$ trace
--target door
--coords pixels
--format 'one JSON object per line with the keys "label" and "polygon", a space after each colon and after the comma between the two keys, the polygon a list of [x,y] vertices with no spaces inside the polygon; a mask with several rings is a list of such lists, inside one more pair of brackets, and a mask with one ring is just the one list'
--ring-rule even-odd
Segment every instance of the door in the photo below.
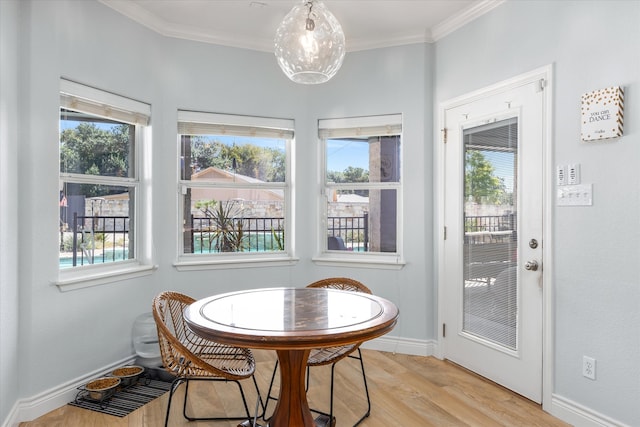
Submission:
{"label": "door", "polygon": [[453,102],[444,108],[445,145],[442,194],[445,234],[442,248],[440,318],[443,322],[442,340],[444,357],[496,382],[538,403],[542,401],[543,305],[542,269],[544,138],[544,80],[528,78]]}

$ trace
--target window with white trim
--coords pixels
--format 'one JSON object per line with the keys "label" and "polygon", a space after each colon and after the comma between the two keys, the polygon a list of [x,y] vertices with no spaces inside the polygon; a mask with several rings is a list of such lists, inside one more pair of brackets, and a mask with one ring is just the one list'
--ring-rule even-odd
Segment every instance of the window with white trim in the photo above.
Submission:
{"label": "window with white trim", "polygon": [[322,252],[327,256],[363,260],[374,257],[379,260],[398,263],[401,256],[400,221],[402,185],[401,176],[401,149],[402,115],[392,115],[318,120],[319,136],[323,150],[323,215],[320,234]]}
{"label": "window with white trim", "polygon": [[[143,245],[139,230],[141,201],[147,190],[141,186],[141,162],[144,155],[144,142],[149,133],[150,105],[63,79],[60,83],[59,163],[59,265],[61,276],[72,277],[74,281],[97,274],[104,276],[115,270],[121,273],[127,269],[150,263],[148,244]],[[82,272],[81,275],[68,276],[71,271]]]}
{"label": "window with white trim", "polygon": [[179,222],[182,226],[179,239],[179,264],[198,263],[228,263],[269,258],[284,258],[292,254],[291,223],[290,165],[294,124],[292,120],[186,111],[178,111],[179,186],[180,196]]}

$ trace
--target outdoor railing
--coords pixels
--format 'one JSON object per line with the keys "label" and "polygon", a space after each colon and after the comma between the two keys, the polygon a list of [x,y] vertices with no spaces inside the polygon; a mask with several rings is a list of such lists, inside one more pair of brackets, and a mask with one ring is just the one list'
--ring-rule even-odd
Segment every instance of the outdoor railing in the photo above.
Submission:
{"label": "outdoor railing", "polygon": [[369,222],[368,213],[361,217],[327,217],[327,227],[328,237],[340,237],[345,244],[347,250],[360,251],[368,251],[369,245]]}
{"label": "outdoor railing", "polygon": [[[237,218],[233,220],[234,224],[242,223],[242,252],[274,251],[283,250],[284,246],[284,218],[270,217],[264,218]],[[191,222],[192,226],[190,243],[191,253],[202,253],[217,252],[215,236],[218,231],[214,219],[206,217],[197,217],[191,216]],[[229,232],[237,233],[237,227]]]}
{"label": "outdoor railing", "polygon": [[[72,240],[72,266],[119,261],[128,258],[129,240],[129,218],[121,216],[82,216],[74,214],[71,230]],[[250,252],[283,250],[285,241],[284,228],[284,217],[268,217],[266,218],[240,218],[236,220],[242,222],[243,244],[243,251]],[[465,216],[465,243],[474,244],[508,242],[516,240],[516,230],[517,218],[515,213],[495,216]],[[368,251],[369,243],[368,213],[360,217],[327,217],[327,237],[341,237],[348,250],[361,251]],[[212,218],[191,217],[190,245],[191,253],[200,253],[215,252],[214,245],[210,240],[215,226]]]}
{"label": "outdoor railing", "polygon": [[[242,223],[242,252],[271,251],[283,250],[285,242],[284,229],[284,218],[269,217],[265,218],[235,218],[234,224]],[[368,225],[368,214],[361,217],[328,217],[328,236],[341,237],[349,250],[367,251],[369,242]],[[204,253],[217,252],[215,236],[219,232],[216,228],[215,219],[204,217],[192,217],[189,243],[185,244],[185,248],[190,247],[192,253]]]}
{"label": "outdoor railing", "polygon": [[464,220],[465,232],[465,243],[474,244],[508,242],[516,240],[517,224],[517,217],[515,213],[492,216],[466,216]]}
{"label": "outdoor railing", "polygon": [[128,258],[129,232],[129,218],[120,216],[80,216],[74,213],[72,227],[72,266],[119,261]]}

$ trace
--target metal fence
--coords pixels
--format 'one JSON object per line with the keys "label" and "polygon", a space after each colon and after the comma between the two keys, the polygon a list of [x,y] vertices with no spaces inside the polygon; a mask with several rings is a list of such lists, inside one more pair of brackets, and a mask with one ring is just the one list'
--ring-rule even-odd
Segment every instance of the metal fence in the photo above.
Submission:
{"label": "metal fence", "polygon": [[129,218],[120,216],[80,216],[74,212],[71,231],[72,235],[72,266],[119,261],[129,258]]}
{"label": "metal fence", "polygon": [[[118,261],[129,258],[129,218],[121,216],[81,216],[74,214],[72,226],[72,266]],[[285,250],[284,218],[268,217],[266,218],[240,218],[235,221],[241,221],[243,238],[243,251],[249,252]],[[516,237],[516,213],[496,216],[468,216],[464,218],[465,234],[465,243],[485,243],[514,241]],[[327,237],[338,237],[342,239],[347,250],[368,251],[369,245],[369,221],[368,214],[358,217],[327,217]],[[192,217],[190,233],[190,253],[200,253],[215,252],[215,242],[211,240],[215,229],[215,222],[212,218]]]}
{"label": "metal fence", "polygon": [[369,247],[369,218],[367,213],[360,217],[327,217],[327,237],[338,237],[342,239],[347,250],[360,251],[368,251]]}
{"label": "metal fence", "polygon": [[465,238],[465,243],[475,244],[486,243],[497,243],[515,241],[517,236],[517,217],[515,213],[493,216],[465,216],[464,220]]}
{"label": "metal fence", "polygon": [[[284,250],[284,218],[267,217],[265,218],[237,218],[233,220],[234,226],[233,230],[228,230],[229,233],[239,233],[239,229],[238,224],[241,224],[242,251],[247,252],[270,251]],[[189,245],[185,245],[185,249],[190,246],[190,253],[202,253],[219,252],[216,248],[216,237],[220,232],[214,219],[207,217],[197,217],[191,216],[191,226]]]}
{"label": "metal fence", "polygon": [[[247,252],[285,250],[284,218],[268,217],[266,218],[236,218],[233,223],[242,225],[242,251]],[[342,238],[348,250],[367,251],[369,246],[368,215],[360,217],[328,217],[327,237],[333,236]],[[206,217],[197,217],[191,216],[191,223],[190,238],[185,248],[189,247],[192,253],[205,253],[216,252],[216,234],[219,232],[214,219]],[[237,233],[237,225],[234,230],[229,231]]]}

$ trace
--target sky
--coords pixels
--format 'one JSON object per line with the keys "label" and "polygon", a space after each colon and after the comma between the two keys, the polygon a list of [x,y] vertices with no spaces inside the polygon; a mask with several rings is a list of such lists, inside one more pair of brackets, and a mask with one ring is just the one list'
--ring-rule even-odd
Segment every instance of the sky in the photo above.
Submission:
{"label": "sky", "polygon": [[[351,166],[369,171],[369,145],[367,141],[349,140],[327,140],[327,170],[341,172]],[[215,136],[216,139],[228,145],[236,144],[241,145],[249,143],[262,147],[278,148],[284,150],[284,145],[282,141],[274,139],[247,138],[228,136]],[[71,128],[75,128],[82,122],[70,120],[60,120],[60,131]],[[94,124],[99,128],[107,130],[114,124],[95,122]]]}
{"label": "sky", "polygon": [[350,166],[357,168],[361,168],[368,171],[369,169],[369,145],[367,141],[357,141],[351,140],[347,141],[337,140],[327,140],[327,170],[341,172]]}

